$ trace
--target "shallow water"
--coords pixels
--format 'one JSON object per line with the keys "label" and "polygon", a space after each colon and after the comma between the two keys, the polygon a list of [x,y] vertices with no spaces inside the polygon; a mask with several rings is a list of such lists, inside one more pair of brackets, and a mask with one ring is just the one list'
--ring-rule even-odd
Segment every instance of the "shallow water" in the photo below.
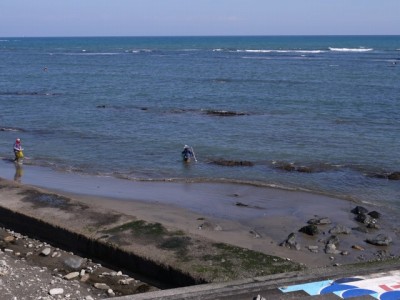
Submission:
{"label": "shallow water", "polygon": [[[395,152],[399,148],[400,36],[369,37],[202,37],[160,38],[2,38],[0,42],[0,59],[4,62],[0,68],[0,156],[6,159],[12,157],[11,147],[16,136],[22,138],[26,157],[25,163],[42,166],[62,172],[97,174],[136,180],[191,179],[201,181],[232,181],[318,192],[339,197],[357,199],[393,206],[400,206],[400,182],[366,176],[374,173],[385,174],[399,170],[400,157]],[[184,144],[193,145],[198,162],[187,165],[181,163],[180,152]],[[253,167],[224,167],[211,162],[221,159],[254,162]],[[313,173],[289,172],[276,167],[290,163],[310,168]],[[211,115],[209,111],[227,111],[239,114],[232,116]]]}

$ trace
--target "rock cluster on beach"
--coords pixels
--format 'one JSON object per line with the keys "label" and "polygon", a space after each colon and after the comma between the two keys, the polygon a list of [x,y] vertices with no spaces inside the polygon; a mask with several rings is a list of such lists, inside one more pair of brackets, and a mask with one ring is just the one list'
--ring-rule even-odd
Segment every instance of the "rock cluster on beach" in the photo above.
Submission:
{"label": "rock cluster on beach", "polygon": [[100,299],[155,290],[156,289],[119,271],[114,271],[90,260],[52,246],[44,242],[24,236],[13,231],[1,227],[0,232],[0,289],[1,299],[80,299],[87,300]]}
{"label": "rock cluster on beach", "polygon": [[[358,227],[350,228],[341,224],[335,224],[327,217],[317,217],[308,220],[307,224],[297,231],[304,235],[314,237],[316,244],[305,246],[310,252],[317,253],[322,251],[329,255],[339,255],[346,256],[350,254],[350,251],[364,251],[370,245],[383,247],[375,252],[373,259],[378,259],[394,257],[394,255],[387,252],[387,249],[383,248],[392,244],[393,240],[386,232],[380,232],[381,228],[378,221],[381,217],[380,213],[376,211],[369,211],[365,207],[357,206],[350,211],[354,215],[354,219],[359,225]],[[341,249],[341,238],[338,236],[351,235],[353,231],[366,234],[359,244],[354,244],[349,248]],[[302,248],[295,232],[291,232],[288,237],[279,245],[290,249],[300,250]],[[359,255],[356,260],[367,260],[365,255]],[[330,258],[334,261],[334,256]]]}

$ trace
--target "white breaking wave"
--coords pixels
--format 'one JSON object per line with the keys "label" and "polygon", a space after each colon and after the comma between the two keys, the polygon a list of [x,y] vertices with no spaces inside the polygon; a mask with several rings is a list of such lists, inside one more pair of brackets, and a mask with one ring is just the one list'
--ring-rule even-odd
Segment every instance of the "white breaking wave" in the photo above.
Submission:
{"label": "white breaking wave", "polygon": [[320,50],[271,50],[267,49],[267,50],[248,49],[246,50],[237,50],[237,52],[257,53],[293,53],[314,54],[323,53],[326,51]]}
{"label": "white breaking wave", "polygon": [[109,55],[118,55],[122,53],[89,53],[85,52],[83,53],[63,53],[64,55],[75,56],[92,56]]}
{"label": "white breaking wave", "polygon": [[244,49],[232,50],[217,48],[218,49],[213,49],[214,52],[219,52],[226,51],[230,52],[247,53],[294,53],[311,54],[315,54],[327,52],[323,50],[286,50],[266,49]]}
{"label": "white breaking wave", "polygon": [[331,51],[344,52],[366,52],[371,51],[374,49],[372,48],[339,48],[329,47],[330,52]]}

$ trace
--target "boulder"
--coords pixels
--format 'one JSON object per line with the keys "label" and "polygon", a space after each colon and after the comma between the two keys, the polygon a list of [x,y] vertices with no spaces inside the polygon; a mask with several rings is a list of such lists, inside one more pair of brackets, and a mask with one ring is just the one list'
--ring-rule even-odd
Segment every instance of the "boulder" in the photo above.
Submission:
{"label": "boulder", "polygon": [[40,254],[43,256],[47,256],[51,253],[51,249],[48,247],[47,247],[43,249]]}
{"label": "boulder", "polygon": [[80,269],[83,263],[84,263],[84,259],[80,257],[76,256],[70,256],[63,260],[63,264],[69,267],[69,268],[76,269]]}
{"label": "boulder", "polygon": [[337,248],[335,244],[327,244],[325,248],[325,253],[330,254],[339,254],[342,252],[339,250],[337,250]]}
{"label": "boulder", "polygon": [[286,240],[279,245],[285,247],[287,247],[285,248],[300,250],[300,244],[296,241],[296,237],[295,233],[290,233],[292,234],[289,234]]}
{"label": "boulder", "polygon": [[329,230],[329,233],[334,234],[349,234],[351,231],[351,229],[343,225],[337,225],[335,226]]}
{"label": "boulder", "polygon": [[327,240],[325,247],[325,253],[330,254],[340,254],[341,252],[341,251],[337,249],[337,247],[339,243],[339,239],[337,236],[333,235]]}
{"label": "boulder", "polygon": [[334,244],[336,247],[339,243],[339,238],[335,235],[333,235],[329,237],[326,243],[327,244]]}
{"label": "boulder", "polygon": [[365,208],[361,206],[357,206],[352,210],[351,211],[352,213],[357,215],[362,214],[367,214],[368,212],[369,211]]}
{"label": "boulder", "polygon": [[372,211],[368,213],[368,215],[375,219],[379,219],[381,216],[382,215],[378,212],[376,211]]}
{"label": "boulder", "polygon": [[305,234],[313,236],[319,234],[319,231],[316,225],[311,224],[306,226],[305,226],[300,229],[299,228],[299,232],[305,233]]}
{"label": "boulder", "polygon": [[366,225],[373,224],[377,222],[376,219],[372,218],[370,215],[366,214],[361,213],[363,214],[358,214],[356,218],[356,222],[357,221]]}
{"label": "boulder", "polygon": [[378,234],[375,238],[371,238],[366,240],[366,242],[372,244],[372,245],[381,246],[388,246],[392,241],[391,237],[388,236],[384,234]]}

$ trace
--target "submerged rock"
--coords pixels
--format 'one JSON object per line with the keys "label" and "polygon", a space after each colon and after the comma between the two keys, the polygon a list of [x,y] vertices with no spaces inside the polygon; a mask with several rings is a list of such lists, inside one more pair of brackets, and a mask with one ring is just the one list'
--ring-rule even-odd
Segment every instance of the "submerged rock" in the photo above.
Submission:
{"label": "submerged rock", "polygon": [[247,113],[239,112],[230,111],[220,110],[208,110],[207,109],[206,114],[210,115],[221,116],[240,116],[247,115]]}
{"label": "submerged rock", "polygon": [[378,173],[368,174],[367,176],[374,178],[380,179],[395,180],[400,180],[400,172],[398,171],[390,173]]}
{"label": "submerged rock", "polygon": [[244,161],[226,160],[221,159],[219,160],[215,160],[211,162],[211,163],[223,166],[252,166],[255,164],[249,161]]}
{"label": "submerged rock", "polygon": [[296,168],[297,173],[298,172],[305,173],[312,173],[313,171],[314,170],[310,167],[304,166],[300,166]]}
{"label": "submerged rock", "polygon": [[337,167],[328,164],[320,163],[316,163],[308,165],[299,164],[294,162],[291,162],[279,161],[277,162],[273,162],[273,164],[274,168],[289,172],[310,173],[314,173],[328,171],[333,169]]}
{"label": "submerged rock", "polygon": [[400,172],[394,172],[390,174],[388,176],[389,181],[390,180],[400,180]]}
{"label": "submerged rock", "polygon": [[23,132],[26,130],[21,129],[23,128],[9,127],[0,127],[0,131],[4,131],[19,132]]}

